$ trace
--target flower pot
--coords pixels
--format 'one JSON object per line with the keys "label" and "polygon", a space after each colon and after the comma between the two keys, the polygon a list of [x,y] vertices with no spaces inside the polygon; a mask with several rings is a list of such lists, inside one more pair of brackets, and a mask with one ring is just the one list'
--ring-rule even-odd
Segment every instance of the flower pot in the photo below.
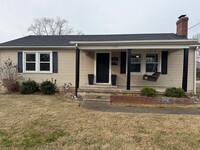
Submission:
{"label": "flower pot", "polygon": [[94,74],[88,74],[88,81],[89,85],[93,85],[94,83]]}
{"label": "flower pot", "polygon": [[117,75],[112,74],[111,77],[111,81],[112,85],[116,85],[116,81]]}

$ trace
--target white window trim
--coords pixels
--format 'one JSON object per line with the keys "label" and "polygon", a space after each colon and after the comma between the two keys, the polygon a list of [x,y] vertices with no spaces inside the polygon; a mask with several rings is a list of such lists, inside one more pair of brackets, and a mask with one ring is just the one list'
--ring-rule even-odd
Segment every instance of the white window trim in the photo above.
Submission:
{"label": "white window trim", "polygon": [[131,72],[131,75],[143,75],[145,74],[150,75],[154,72],[146,72],[146,55],[149,54],[158,54],[158,72],[161,72],[161,54],[162,50],[157,51],[156,49],[156,52],[150,51],[152,52],[148,52],[148,50],[146,51],[145,51],[137,52],[139,51],[135,52],[133,50],[131,54],[141,54],[141,68],[140,72]]}
{"label": "white window trim", "polygon": [[[23,68],[23,73],[52,73],[52,64],[53,66],[52,62],[53,58],[52,57],[52,51],[23,51],[23,66],[24,70]],[[50,70],[48,71],[40,71],[40,54],[43,54],[41,53],[46,54],[44,53],[49,53],[50,55]],[[36,56],[36,67],[35,71],[26,71],[26,54],[35,54]]]}

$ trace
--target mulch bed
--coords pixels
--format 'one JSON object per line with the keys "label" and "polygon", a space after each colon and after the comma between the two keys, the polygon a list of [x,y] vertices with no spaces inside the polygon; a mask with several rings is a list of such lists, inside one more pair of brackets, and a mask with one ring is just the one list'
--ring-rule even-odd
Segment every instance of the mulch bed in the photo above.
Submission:
{"label": "mulch bed", "polygon": [[188,97],[178,98],[162,97],[162,98],[160,97],[156,98],[140,96],[122,96],[114,95],[116,96],[111,96],[111,103],[122,104],[195,104],[198,100],[199,102],[199,99],[195,97]]}

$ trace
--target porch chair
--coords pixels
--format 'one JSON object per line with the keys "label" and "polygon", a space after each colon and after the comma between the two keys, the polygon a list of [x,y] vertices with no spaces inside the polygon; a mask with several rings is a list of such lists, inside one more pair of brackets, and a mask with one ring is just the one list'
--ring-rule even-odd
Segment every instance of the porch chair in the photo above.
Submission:
{"label": "porch chair", "polygon": [[155,72],[151,75],[145,75],[147,74],[143,75],[143,80],[149,81],[156,82],[159,77],[161,73],[162,72]]}

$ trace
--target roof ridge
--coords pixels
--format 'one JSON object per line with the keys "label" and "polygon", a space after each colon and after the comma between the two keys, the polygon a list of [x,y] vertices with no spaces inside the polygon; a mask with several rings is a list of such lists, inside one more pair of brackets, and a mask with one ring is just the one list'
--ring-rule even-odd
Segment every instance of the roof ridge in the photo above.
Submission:
{"label": "roof ridge", "polygon": [[63,35],[30,35],[28,36],[35,37],[53,37],[53,36],[57,37],[61,37],[64,36],[62,37],[69,36],[124,36],[128,35],[126,36],[137,35],[177,35],[174,33],[143,33],[129,34],[124,34],[116,33],[118,34],[112,33],[114,34],[110,33],[112,34],[87,34],[79,35],[75,34]]}

